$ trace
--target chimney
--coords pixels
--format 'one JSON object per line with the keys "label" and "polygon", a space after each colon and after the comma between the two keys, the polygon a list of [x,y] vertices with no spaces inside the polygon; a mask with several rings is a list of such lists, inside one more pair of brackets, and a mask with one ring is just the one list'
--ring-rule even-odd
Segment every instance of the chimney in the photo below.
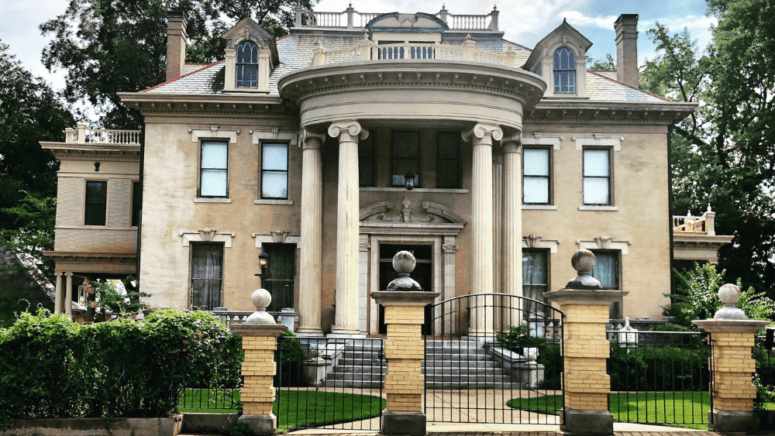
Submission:
{"label": "chimney", "polygon": [[638,14],[622,14],[616,21],[614,26],[616,33],[617,57],[617,80],[638,89],[639,83],[638,56],[637,55],[637,33]]}
{"label": "chimney", "polygon": [[167,38],[166,75],[166,81],[174,79],[183,75],[185,68],[185,64],[187,37],[186,30],[187,20],[184,13],[179,10],[170,10],[167,15],[168,21]]}

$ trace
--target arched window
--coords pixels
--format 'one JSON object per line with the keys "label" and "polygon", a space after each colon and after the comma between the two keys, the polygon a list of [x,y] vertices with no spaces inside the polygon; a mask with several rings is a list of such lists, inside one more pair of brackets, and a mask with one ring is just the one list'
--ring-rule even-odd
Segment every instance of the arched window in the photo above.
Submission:
{"label": "arched window", "polygon": [[236,56],[236,87],[257,87],[258,71],[258,49],[257,45],[249,41],[245,41],[238,46]]}
{"label": "arched window", "polygon": [[574,53],[570,49],[562,47],[554,52],[553,70],[554,76],[554,94],[567,93],[572,94],[576,93],[576,69]]}

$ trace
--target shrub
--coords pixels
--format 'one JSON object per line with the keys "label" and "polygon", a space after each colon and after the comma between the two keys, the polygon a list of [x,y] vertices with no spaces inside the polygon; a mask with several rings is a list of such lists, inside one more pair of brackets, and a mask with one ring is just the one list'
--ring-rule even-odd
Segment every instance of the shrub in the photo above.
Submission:
{"label": "shrub", "polygon": [[607,365],[613,391],[699,391],[708,390],[709,376],[708,366],[709,350],[707,346],[703,346],[698,343],[685,347],[679,347],[667,345],[653,347],[649,346],[641,347],[628,346],[620,347],[618,342],[612,342],[611,354]]}
{"label": "shrub", "polygon": [[274,382],[275,386],[292,387],[303,387],[308,386],[308,381],[304,369],[303,364],[306,359],[301,344],[297,339],[293,338],[295,335],[289,331],[285,331],[278,339],[278,352],[275,357],[276,362],[279,354],[280,363]]}
{"label": "shrub", "polygon": [[544,380],[540,387],[543,389],[561,389],[562,360],[560,344],[555,341],[546,339],[542,337],[534,337],[529,335],[530,330],[528,325],[522,325],[520,326],[509,326],[509,331],[506,333],[499,333],[496,337],[497,341],[501,343],[507,349],[521,354],[524,348],[537,348],[539,352],[537,363],[544,365]]}

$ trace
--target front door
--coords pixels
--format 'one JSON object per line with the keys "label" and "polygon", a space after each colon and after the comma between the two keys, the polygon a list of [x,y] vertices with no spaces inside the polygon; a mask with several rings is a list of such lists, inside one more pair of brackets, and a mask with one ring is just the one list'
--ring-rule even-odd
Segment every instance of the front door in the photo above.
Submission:
{"label": "front door", "polygon": [[294,283],[296,254],[297,244],[276,244],[268,243],[264,245],[265,252],[269,255],[268,269],[263,273],[262,286],[269,291],[272,297],[272,301],[266,310],[272,312],[278,312],[285,308],[294,308]]}
{"label": "front door", "polygon": [[[415,269],[409,276],[417,281],[424,291],[431,291],[433,286],[432,279],[432,245],[404,245],[380,244],[379,275],[379,290],[385,290],[390,282],[397,278],[397,274],[393,268],[392,263],[393,256],[398,252],[404,250],[412,252],[417,261]],[[427,335],[431,334],[431,305],[425,306],[425,323],[422,329],[422,334]],[[387,334],[386,325],[384,321],[384,307],[379,305],[379,334]]]}

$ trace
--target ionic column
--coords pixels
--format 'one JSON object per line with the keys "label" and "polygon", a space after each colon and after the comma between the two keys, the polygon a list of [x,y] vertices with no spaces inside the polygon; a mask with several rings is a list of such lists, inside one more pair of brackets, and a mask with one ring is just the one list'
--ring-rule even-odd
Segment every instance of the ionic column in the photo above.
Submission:
{"label": "ionic column", "polygon": [[65,295],[64,304],[65,305],[64,310],[68,317],[72,318],[72,277],[74,273],[70,272],[65,273],[66,279]]}
{"label": "ionic column", "polygon": [[336,309],[335,324],[332,329],[333,335],[361,335],[358,324],[359,244],[359,184],[358,161],[358,140],[367,138],[368,134],[356,120],[332,123],[328,130],[329,135],[339,140],[338,196],[337,215],[337,250]]}
{"label": "ionic column", "polygon": [[305,335],[322,336],[321,322],[322,244],[322,167],[321,150],[326,134],[310,132],[303,130],[303,153],[301,215],[300,290],[299,306],[300,324],[297,333]]}
{"label": "ionic column", "polygon": [[[503,237],[501,241],[503,245],[503,293],[519,296],[523,296],[522,279],[522,223],[521,219],[522,191],[521,161],[522,153],[521,138],[519,134],[506,137],[502,139],[503,157]],[[518,311],[506,308],[503,315],[503,327],[510,325],[519,326]]]}
{"label": "ionic column", "polygon": [[[502,151],[497,148],[493,150],[493,163],[492,167],[493,183],[492,193],[493,203],[493,262],[492,266],[493,270],[493,293],[502,293],[503,263],[502,253],[503,249],[502,237],[503,223],[503,158]],[[501,311],[495,309],[493,323],[497,330],[502,330],[498,327],[503,325]],[[496,307],[502,307],[504,302],[501,297],[496,297],[494,303]]]}
{"label": "ionic column", "polygon": [[[493,209],[492,186],[492,139],[499,140],[504,136],[501,128],[495,125],[477,124],[471,131],[465,132],[461,135],[465,141],[473,141],[472,200],[472,241],[472,278],[471,289],[473,294],[489,294],[493,292]],[[493,302],[491,297],[479,297],[476,302],[476,309],[472,310],[471,335],[476,336],[493,335]]]}
{"label": "ionic column", "polygon": [[54,313],[62,313],[63,305],[63,300],[62,277],[62,273],[57,272],[55,275],[56,277],[56,285],[55,302]]}

